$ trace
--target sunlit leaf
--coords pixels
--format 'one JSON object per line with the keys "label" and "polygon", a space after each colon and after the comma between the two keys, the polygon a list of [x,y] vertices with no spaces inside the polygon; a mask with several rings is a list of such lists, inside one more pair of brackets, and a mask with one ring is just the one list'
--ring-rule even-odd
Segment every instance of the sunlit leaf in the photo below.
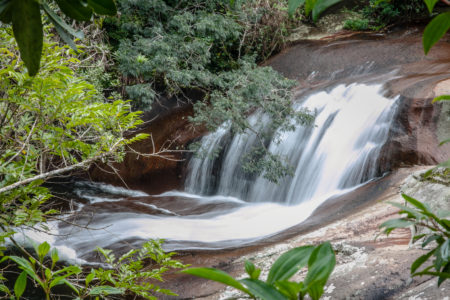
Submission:
{"label": "sunlit leaf", "polygon": [[450,101],[450,95],[440,95],[442,96],[435,97],[432,102],[433,103],[440,101]]}

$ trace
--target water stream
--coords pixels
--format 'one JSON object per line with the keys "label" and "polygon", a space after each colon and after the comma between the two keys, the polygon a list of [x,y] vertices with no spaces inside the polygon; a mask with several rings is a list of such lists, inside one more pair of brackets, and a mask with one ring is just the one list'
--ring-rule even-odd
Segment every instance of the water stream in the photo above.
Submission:
{"label": "water stream", "polygon": [[[219,146],[223,147],[223,155],[217,159],[192,158],[189,162],[184,191],[169,191],[160,195],[149,195],[143,192],[126,190],[99,183],[87,183],[79,182],[73,185],[73,192],[79,199],[65,222],[52,222],[50,226],[56,235],[51,237],[51,243],[63,250],[67,258],[92,260],[92,251],[97,246],[120,250],[132,246],[137,246],[145,240],[153,238],[162,238],[166,240],[165,248],[169,250],[188,249],[217,249],[243,245],[278,233],[307,219],[317,207],[332,196],[341,195],[381,175],[377,161],[380,150],[388,137],[389,129],[395,114],[397,100],[384,97],[382,84],[355,84],[339,85],[329,89],[300,97],[295,104],[297,109],[306,108],[316,113],[314,126],[297,126],[295,131],[280,133],[277,140],[269,143],[270,150],[287,158],[295,170],[293,176],[286,177],[277,185],[268,181],[261,176],[250,176],[241,169],[242,156],[257,142],[255,136],[250,134],[232,135],[225,124],[215,132],[206,135],[201,141],[210,154]],[[49,240],[48,236],[35,236],[36,240],[44,239]],[[75,227],[70,223],[77,223],[83,227]]]}

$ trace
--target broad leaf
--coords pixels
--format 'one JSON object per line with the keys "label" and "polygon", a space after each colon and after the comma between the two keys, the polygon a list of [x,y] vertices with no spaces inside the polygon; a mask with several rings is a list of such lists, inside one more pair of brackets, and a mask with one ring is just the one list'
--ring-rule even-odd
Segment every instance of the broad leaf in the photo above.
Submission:
{"label": "broad leaf", "polygon": [[315,23],[322,12],[323,12],[330,7],[342,1],[343,0],[317,0],[312,10],[312,18]]}
{"label": "broad leaf", "polygon": [[268,276],[267,283],[270,284],[274,283],[276,281],[280,281],[289,279],[291,277],[302,268],[307,265],[309,259],[311,254],[314,249],[314,246],[304,246],[302,247],[294,248],[283,254],[275,261],[270,270]]}
{"label": "broad leaf", "polygon": [[88,0],[88,5],[93,9],[95,13],[102,15],[109,15],[113,16],[117,13],[117,9],[114,0]]}
{"label": "broad leaf", "polygon": [[14,292],[17,299],[21,299],[20,298],[25,290],[27,282],[27,273],[24,271],[23,271],[16,280],[15,283],[14,288]]}
{"label": "broad leaf", "polygon": [[432,13],[433,10],[435,5],[439,0],[424,0],[425,3],[430,13]]}
{"label": "broad leaf", "polygon": [[326,242],[316,247],[312,253],[308,262],[308,272],[304,281],[305,288],[309,293],[313,299],[319,299],[323,292],[323,288],[325,285],[328,278],[332,272],[336,263],[335,255],[332,248],[330,243]]}
{"label": "broad leaf", "polygon": [[243,279],[239,281],[243,283],[248,287],[248,288],[253,295],[264,300],[287,300],[288,298],[282,294],[271,285],[268,284],[262,281],[253,279]]}
{"label": "broad leaf", "polygon": [[442,13],[437,16],[431,21],[429,23],[426,27],[424,31],[423,38],[423,45],[425,54],[427,54],[433,45],[439,41],[444,35],[450,27],[450,12],[445,12],[447,13]]}
{"label": "broad leaf", "polygon": [[39,68],[42,51],[43,41],[43,33],[40,9],[38,2],[31,0],[14,0],[12,12],[12,25],[15,38],[18,44],[21,56],[28,70],[29,75],[33,76],[38,72]]}
{"label": "broad leaf", "polygon": [[290,17],[292,17],[299,6],[303,5],[305,2],[305,0],[289,0],[288,5],[288,13]]}
{"label": "broad leaf", "polygon": [[243,286],[240,282],[236,280],[228,274],[220,270],[212,268],[192,268],[181,271],[183,273],[189,274],[218,282],[233,287],[250,295],[251,295],[250,291]]}
{"label": "broad leaf", "polygon": [[0,21],[6,24],[8,24],[12,22],[12,7],[13,0],[0,0]]}
{"label": "broad leaf", "polygon": [[92,13],[92,9],[84,4],[79,0],[55,0],[58,5],[63,13],[70,17],[70,18],[81,21],[88,21],[91,19]]}

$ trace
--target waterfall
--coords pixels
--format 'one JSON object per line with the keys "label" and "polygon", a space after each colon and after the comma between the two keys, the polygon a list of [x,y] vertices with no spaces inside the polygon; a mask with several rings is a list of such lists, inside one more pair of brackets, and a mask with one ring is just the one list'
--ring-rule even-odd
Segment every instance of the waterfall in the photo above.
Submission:
{"label": "waterfall", "polygon": [[[378,168],[377,159],[380,151],[387,139],[389,130],[395,112],[396,100],[384,97],[382,85],[355,84],[347,85],[339,85],[328,92],[322,91],[297,100],[296,109],[306,108],[315,113],[314,125],[297,126],[295,131],[278,133],[277,140],[270,141],[269,150],[288,159],[290,165],[295,167],[294,175],[285,178],[278,184],[273,183],[261,176],[253,178],[244,172],[241,167],[243,157],[257,142],[255,135],[247,133],[234,135],[230,141],[230,128],[225,125],[202,139],[202,147],[212,152],[219,146],[226,146],[222,159],[195,158],[191,159],[188,166],[189,170],[185,184],[185,190],[195,194],[209,195],[216,194],[236,197],[249,202],[274,202],[293,205],[309,200],[335,194],[345,189],[353,187],[376,177]],[[250,122],[254,124],[258,118],[254,117]]]}
{"label": "waterfall", "polygon": [[[294,105],[296,109],[308,109],[316,114],[314,124],[309,126],[299,126],[293,131],[275,134],[276,139],[266,142],[270,151],[288,158],[295,171],[292,176],[284,177],[278,185],[270,182],[260,176],[246,174],[241,167],[242,158],[258,141],[254,134],[231,135],[229,123],[201,139],[202,147],[206,153],[205,158],[192,158],[188,165],[189,173],[185,182],[185,191],[169,191],[159,195],[148,195],[144,192],[128,190],[100,183],[79,182],[65,186],[65,190],[71,187],[78,200],[73,214],[68,214],[65,221],[54,221],[50,224],[55,235],[48,237],[40,235],[31,238],[37,241],[47,240],[60,249],[69,260],[95,261],[94,249],[98,246],[119,251],[128,251],[130,246],[138,247],[145,240],[157,238],[165,239],[164,249],[168,251],[183,249],[219,249],[242,246],[275,235],[303,222],[325,201],[331,197],[344,194],[379,175],[377,158],[381,148],[386,141],[397,105],[395,99],[384,98],[382,85],[351,84],[336,86],[327,92],[323,91],[298,98]],[[269,125],[270,120],[259,111],[249,117],[249,123],[262,129]],[[219,149],[220,155],[213,155]]]}

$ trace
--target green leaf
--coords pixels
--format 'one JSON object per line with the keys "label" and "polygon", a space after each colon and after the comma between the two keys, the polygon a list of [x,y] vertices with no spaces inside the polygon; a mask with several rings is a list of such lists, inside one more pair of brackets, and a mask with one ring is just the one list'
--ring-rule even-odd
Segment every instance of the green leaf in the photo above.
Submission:
{"label": "green leaf", "polygon": [[126,291],[122,288],[118,288],[109,286],[98,286],[93,288],[92,288],[89,293],[89,295],[94,296],[105,295],[122,294]]}
{"label": "green leaf", "polygon": [[326,242],[316,247],[312,253],[308,262],[308,272],[304,281],[305,288],[309,293],[313,299],[319,299],[323,292],[323,288],[325,285],[328,278],[332,272],[336,263],[335,255],[331,246],[330,242]]}
{"label": "green leaf", "polygon": [[228,274],[220,270],[212,268],[189,268],[180,272],[203,278],[215,281],[233,287],[250,295],[252,295],[249,290],[244,287],[240,282],[236,280]]}
{"label": "green leaf", "polygon": [[15,283],[14,288],[14,292],[17,299],[21,299],[20,298],[25,290],[27,282],[27,273],[24,271],[23,271],[16,280]]}
{"label": "green leaf", "polygon": [[83,4],[81,1],[77,0],[55,0],[58,5],[63,13],[67,15],[69,17],[76,20],[83,21],[88,21],[91,19],[92,13],[92,9],[89,7]]}
{"label": "green leaf", "polygon": [[55,247],[51,252],[52,268],[53,269],[55,265],[59,260],[58,250]]}
{"label": "green leaf", "polygon": [[323,12],[330,7],[342,1],[343,0],[317,0],[312,10],[312,18],[315,23],[322,12]]}
{"label": "green leaf", "polygon": [[249,276],[253,279],[258,279],[261,272],[261,269],[256,268],[253,263],[247,260],[245,262],[245,269]]}
{"label": "green leaf", "polygon": [[0,284],[0,291],[8,295],[11,295],[11,293],[7,286],[6,286],[2,284]]}
{"label": "green leaf", "polygon": [[270,270],[268,276],[267,283],[270,284],[274,283],[275,281],[279,281],[286,280],[293,276],[298,270],[307,265],[309,258],[314,249],[314,246],[304,246],[292,249],[283,254],[275,261]]}
{"label": "green leaf", "polygon": [[414,222],[405,220],[400,218],[398,219],[392,219],[382,223],[380,226],[380,228],[384,228],[384,232],[388,235],[393,230],[397,228],[401,228],[408,227],[414,224]]}
{"label": "green leaf", "polygon": [[433,103],[440,101],[450,101],[450,95],[440,95],[442,96],[435,97],[432,102]]}
{"label": "green leaf", "polygon": [[439,146],[441,146],[445,144],[450,142],[450,139],[448,139],[441,141],[439,144]]}
{"label": "green leaf", "polygon": [[46,255],[47,255],[50,250],[50,245],[45,241],[39,245],[37,249],[37,253],[41,261]]}
{"label": "green leaf", "polygon": [[[442,273],[446,274],[450,274],[450,262],[448,262],[445,266],[442,271]],[[438,287],[440,287],[440,286],[447,278],[443,276],[439,276],[438,283]]]}
{"label": "green leaf", "polygon": [[299,6],[303,5],[305,2],[305,0],[289,0],[288,5],[288,13],[290,17],[292,17]]}
{"label": "green leaf", "polygon": [[38,2],[31,0],[14,0],[12,15],[12,24],[14,35],[19,47],[20,54],[28,70],[29,75],[33,76],[38,72],[39,68],[43,44],[43,33],[40,9]]}
{"label": "green leaf", "polygon": [[436,235],[432,235],[428,237],[424,240],[422,244],[422,248],[426,247],[428,244],[439,239],[442,239],[442,236],[435,234]]}
{"label": "green leaf", "polygon": [[113,0],[88,0],[88,4],[94,11],[96,13],[100,15],[108,15],[113,16],[117,14],[117,9],[115,4]]}
{"label": "green leaf", "polygon": [[95,278],[95,273],[89,273],[86,277],[85,281],[85,285],[88,286],[91,281]]}
{"label": "green leaf", "polygon": [[279,281],[275,282],[275,285],[280,292],[284,295],[291,299],[295,300],[298,299],[298,294],[299,294],[302,287],[302,284],[294,282],[286,281]]}
{"label": "green leaf", "polygon": [[447,13],[442,13],[437,16],[431,21],[429,23],[426,27],[424,31],[423,38],[423,45],[425,54],[427,54],[433,45],[439,41],[444,35],[450,27],[450,12],[445,12]]}
{"label": "green leaf", "polygon": [[305,15],[308,16],[309,16],[311,12],[314,7],[315,3],[318,0],[306,0],[305,3],[305,8],[304,6],[305,11]]}
{"label": "green leaf", "polygon": [[13,0],[0,0],[0,21],[6,24],[8,24],[12,22],[12,7]]}
{"label": "green leaf", "polygon": [[435,5],[439,0],[424,0],[425,3],[430,13],[432,13],[433,10]]}
{"label": "green leaf", "polygon": [[440,250],[441,252],[441,256],[445,261],[449,261],[450,257],[450,239],[447,239],[441,246]]}
{"label": "green leaf", "polygon": [[433,250],[421,256],[412,263],[411,268],[411,274],[415,273],[416,270],[426,261],[432,256],[435,250],[433,248]]}
{"label": "green leaf", "polygon": [[248,287],[248,288],[252,294],[259,298],[266,300],[284,300],[288,299],[282,294],[278,291],[272,286],[262,281],[253,279],[243,279],[239,281],[243,283]]}

